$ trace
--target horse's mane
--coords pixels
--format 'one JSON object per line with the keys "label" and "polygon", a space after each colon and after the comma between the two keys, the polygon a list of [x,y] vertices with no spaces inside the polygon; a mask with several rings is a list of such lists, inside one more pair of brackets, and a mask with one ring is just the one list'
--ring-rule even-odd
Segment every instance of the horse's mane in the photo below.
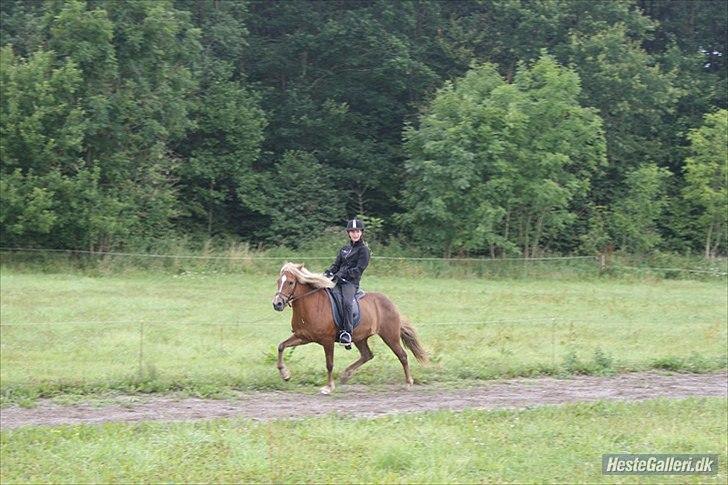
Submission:
{"label": "horse's mane", "polygon": [[301,264],[286,262],[280,270],[280,274],[288,272],[294,275],[299,283],[303,283],[310,284],[316,288],[333,288],[336,284],[320,273],[313,273],[308,270]]}

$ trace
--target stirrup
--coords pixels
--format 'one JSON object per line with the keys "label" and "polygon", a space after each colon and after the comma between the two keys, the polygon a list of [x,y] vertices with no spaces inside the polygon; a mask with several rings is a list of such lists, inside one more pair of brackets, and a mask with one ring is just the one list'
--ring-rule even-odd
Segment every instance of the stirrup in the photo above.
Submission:
{"label": "stirrup", "polygon": [[342,331],[339,336],[339,343],[346,346],[350,349],[351,347],[352,339],[351,334],[350,334],[346,331]]}

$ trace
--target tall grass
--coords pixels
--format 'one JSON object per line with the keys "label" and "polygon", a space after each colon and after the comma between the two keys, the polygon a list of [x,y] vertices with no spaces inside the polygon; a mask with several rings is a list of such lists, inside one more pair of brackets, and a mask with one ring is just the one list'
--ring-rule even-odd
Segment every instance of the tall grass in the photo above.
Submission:
{"label": "tall grass", "polygon": [[[332,263],[337,250],[344,242],[340,234],[326,234],[294,250],[286,247],[254,248],[246,243],[209,240],[198,244],[187,241],[165,240],[156,245],[123,252],[97,253],[72,251],[22,250],[2,250],[0,254],[3,267],[24,271],[51,273],[80,271],[92,275],[107,275],[148,271],[176,274],[193,272],[243,274],[274,274],[285,261],[301,262],[314,269],[323,269]],[[530,279],[535,278],[568,279],[617,278],[634,280],[649,279],[669,279],[724,280],[728,269],[728,261],[724,258],[709,261],[696,256],[681,256],[676,254],[656,253],[646,256],[619,254],[611,255],[604,262],[597,256],[570,256],[529,259],[514,258],[494,259],[476,257],[444,259],[431,256],[393,241],[386,245],[371,243],[374,264],[367,270],[368,275],[455,278],[485,278]]]}

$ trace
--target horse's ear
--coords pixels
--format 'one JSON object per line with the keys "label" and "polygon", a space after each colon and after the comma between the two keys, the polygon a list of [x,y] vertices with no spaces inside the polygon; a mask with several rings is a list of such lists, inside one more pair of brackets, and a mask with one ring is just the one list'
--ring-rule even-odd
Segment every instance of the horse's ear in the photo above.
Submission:
{"label": "horse's ear", "polygon": [[300,270],[303,269],[304,265],[305,264],[296,264],[295,267]]}

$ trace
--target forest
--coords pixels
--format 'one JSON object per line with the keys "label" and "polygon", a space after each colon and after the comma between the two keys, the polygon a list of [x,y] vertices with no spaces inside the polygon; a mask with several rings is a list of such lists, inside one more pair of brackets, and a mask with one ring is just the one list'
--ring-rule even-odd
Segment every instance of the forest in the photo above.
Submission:
{"label": "forest", "polygon": [[3,247],[70,249],[98,251],[151,249],[163,241],[239,241],[258,247],[298,247],[330,231],[341,231],[345,220],[359,215],[369,226],[367,237],[432,256],[525,257],[598,253],[609,249],[637,255],[660,251],[713,258],[727,253],[728,86],[726,80],[728,5],[722,0],[518,0],[468,1],[342,0],[320,1],[152,0],[3,0],[0,6],[0,243]]}

